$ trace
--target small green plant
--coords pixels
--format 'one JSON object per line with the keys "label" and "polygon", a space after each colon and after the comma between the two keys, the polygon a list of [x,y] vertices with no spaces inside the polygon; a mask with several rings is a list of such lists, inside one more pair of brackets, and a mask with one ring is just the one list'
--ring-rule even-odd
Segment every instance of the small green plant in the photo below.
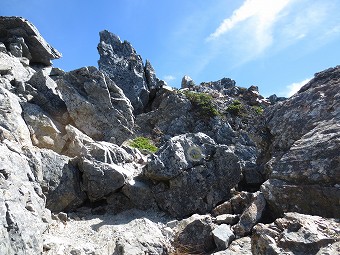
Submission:
{"label": "small green plant", "polygon": [[238,115],[242,115],[242,113],[243,113],[245,109],[244,110],[244,106],[239,100],[235,100],[227,107],[227,111],[231,113],[231,114]]}
{"label": "small green plant", "polygon": [[137,137],[132,140],[131,140],[129,144],[130,146],[141,150],[145,150],[151,153],[154,153],[158,151],[158,147],[156,147],[150,139],[145,137]]}
{"label": "small green plant", "polygon": [[255,111],[256,113],[260,115],[263,114],[264,110],[261,106],[252,106],[252,107]]}
{"label": "small green plant", "polygon": [[191,91],[185,91],[184,93],[187,98],[195,105],[197,105],[200,109],[203,115],[207,117],[213,117],[219,115],[221,115],[213,104],[213,98],[210,94],[193,92]]}

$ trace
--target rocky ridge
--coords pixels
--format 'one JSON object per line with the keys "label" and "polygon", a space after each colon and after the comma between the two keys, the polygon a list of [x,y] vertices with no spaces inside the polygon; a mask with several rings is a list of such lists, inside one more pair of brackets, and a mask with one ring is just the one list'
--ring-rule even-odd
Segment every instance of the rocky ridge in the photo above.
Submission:
{"label": "rocky ridge", "polygon": [[[294,96],[285,100],[273,96],[267,99],[261,96],[256,86],[245,88],[236,86],[236,82],[228,78],[198,85],[188,76],[183,77],[181,89],[170,88],[158,78],[150,62],[142,60],[130,43],[107,31],[100,32],[99,55],[99,67],[85,67],[68,72],[51,66],[51,60],[62,56],[58,51],[46,43],[34,26],[25,19],[17,17],[0,17],[0,193],[0,254],[242,254],[338,254],[340,250],[339,198],[340,194],[340,119],[339,90],[340,66],[320,72]],[[146,137],[159,148],[154,154],[132,146],[130,141],[137,137]]]}

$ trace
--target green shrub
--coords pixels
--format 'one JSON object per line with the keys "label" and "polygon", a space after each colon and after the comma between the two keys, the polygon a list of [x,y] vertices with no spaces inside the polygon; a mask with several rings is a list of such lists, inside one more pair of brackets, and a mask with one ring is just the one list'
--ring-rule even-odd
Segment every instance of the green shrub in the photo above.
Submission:
{"label": "green shrub", "polygon": [[238,100],[234,100],[227,108],[227,111],[231,113],[232,114],[237,115],[241,115],[244,111],[245,109],[243,104]]}
{"label": "green shrub", "polygon": [[215,116],[220,115],[220,114],[216,108],[213,104],[213,98],[210,94],[193,92],[191,91],[185,91],[184,93],[185,95],[192,103],[193,104],[199,107],[203,115],[207,117],[211,117]]}
{"label": "green shrub", "polygon": [[158,147],[156,147],[150,139],[145,137],[137,137],[130,141],[129,145],[132,147],[136,148],[140,150],[145,150],[151,153],[154,153],[158,151]]}
{"label": "green shrub", "polygon": [[263,114],[264,110],[261,106],[252,106],[252,107],[255,111],[256,113],[260,115]]}

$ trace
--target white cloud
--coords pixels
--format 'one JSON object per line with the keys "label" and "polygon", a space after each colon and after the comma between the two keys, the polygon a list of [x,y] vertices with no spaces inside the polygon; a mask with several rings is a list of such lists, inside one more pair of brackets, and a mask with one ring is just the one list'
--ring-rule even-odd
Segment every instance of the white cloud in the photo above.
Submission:
{"label": "white cloud", "polygon": [[167,83],[171,81],[176,80],[176,77],[172,75],[165,75],[163,78],[163,80],[167,82]]}
{"label": "white cloud", "polygon": [[274,1],[260,0],[246,0],[241,7],[233,12],[232,16],[224,20],[218,28],[207,39],[215,39],[219,37],[232,29],[239,23],[248,19],[252,17],[258,17],[258,24],[257,29],[260,31],[265,30],[272,25],[275,21],[277,16],[288,4],[292,0],[278,0]]}
{"label": "white cloud", "polygon": [[308,78],[306,79],[302,80],[304,81],[296,82],[286,86],[287,91],[285,92],[285,96],[288,97],[290,97],[299,91],[302,86],[303,86],[311,80],[313,78]]}
{"label": "white cloud", "polygon": [[259,55],[273,43],[273,27],[279,19],[282,12],[293,0],[277,0],[273,1],[261,0],[246,0],[241,7],[234,11],[232,15],[224,20],[217,29],[205,39],[209,42],[216,41],[224,35],[233,30],[231,37],[236,39],[231,39],[231,43],[235,50],[243,56],[238,56],[241,58],[245,58],[240,62],[244,62],[253,58]]}

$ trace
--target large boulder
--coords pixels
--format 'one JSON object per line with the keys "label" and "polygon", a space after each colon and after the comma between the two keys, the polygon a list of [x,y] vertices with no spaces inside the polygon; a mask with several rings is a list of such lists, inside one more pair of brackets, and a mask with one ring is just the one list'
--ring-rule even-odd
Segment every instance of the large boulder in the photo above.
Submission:
{"label": "large boulder", "polygon": [[201,133],[176,136],[168,141],[155,155],[151,156],[150,160],[144,171],[145,177],[158,183],[153,188],[154,195],[159,207],[177,217],[183,217],[195,213],[203,213],[211,210],[217,203],[230,198],[230,189],[237,185],[240,179],[241,171],[237,156],[226,146],[218,145],[209,137]]}
{"label": "large boulder", "polygon": [[105,75],[94,67],[85,67],[67,73],[59,79],[57,81],[60,96],[65,103],[69,114],[76,127],[87,135],[96,140],[102,140],[109,141],[120,144],[131,136],[134,123],[132,112],[132,107],[129,101],[124,95],[121,89]]}
{"label": "large boulder", "polygon": [[338,99],[340,95],[339,89],[340,66],[319,73],[295,95],[286,101],[279,103],[267,112],[268,126],[272,136],[270,148],[272,157],[266,165],[265,170],[270,179],[264,183],[261,189],[271,209],[278,216],[282,216],[284,212],[291,211],[327,217],[339,217],[340,208],[338,201],[340,193],[339,185],[340,179],[340,140],[339,136],[340,128],[340,104]]}
{"label": "large boulder", "polygon": [[[145,74],[144,65],[141,56],[137,54],[135,50],[128,41],[122,42],[119,37],[105,30],[100,32],[100,42],[98,45],[98,49],[100,56],[100,60],[98,61],[99,69],[105,73],[122,89],[134,108],[134,113],[141,113],[148,102],[149,98],[149,89]],[[151,79],[151,86],[154,86]],[[148,75],[150,79],[152,76]]]}
{"label": "large boulder", "polygon": [[195,214],[190,217],[179,222],[175,230],[175,236],[173,245],[177,253],[176,254],[188,253],[191,254],[206,254],[210,252],[216,248],[212,231],[213,231],[214,225],[210,216],[208,215],[201,215]]}
{"label": "large boulder", "polygon": [[25,57],[29,59],[31,63],[40,63],[46,65],[51,65],[51,60],[60,58],[61,54],[55,49],[48,44],[40,34],[36,27],[26,19],[19,17],[8,17],[0,16],[0,41],[4,43],[7,49],[11,51],[12,55],[19,57]]}
{"label": "large boulder", "polygon": [[253,232],[251,239],[252,241],[251,249],[254,254],[335,254],[339,254],[340,245],[339,236],[340,233],[338,220],[332,219],[325,219],[318,216],[314,216],[295,213],[285,213],[284,217],[275,220],[275,222],[267,225],[260,223],[255,226]]}

